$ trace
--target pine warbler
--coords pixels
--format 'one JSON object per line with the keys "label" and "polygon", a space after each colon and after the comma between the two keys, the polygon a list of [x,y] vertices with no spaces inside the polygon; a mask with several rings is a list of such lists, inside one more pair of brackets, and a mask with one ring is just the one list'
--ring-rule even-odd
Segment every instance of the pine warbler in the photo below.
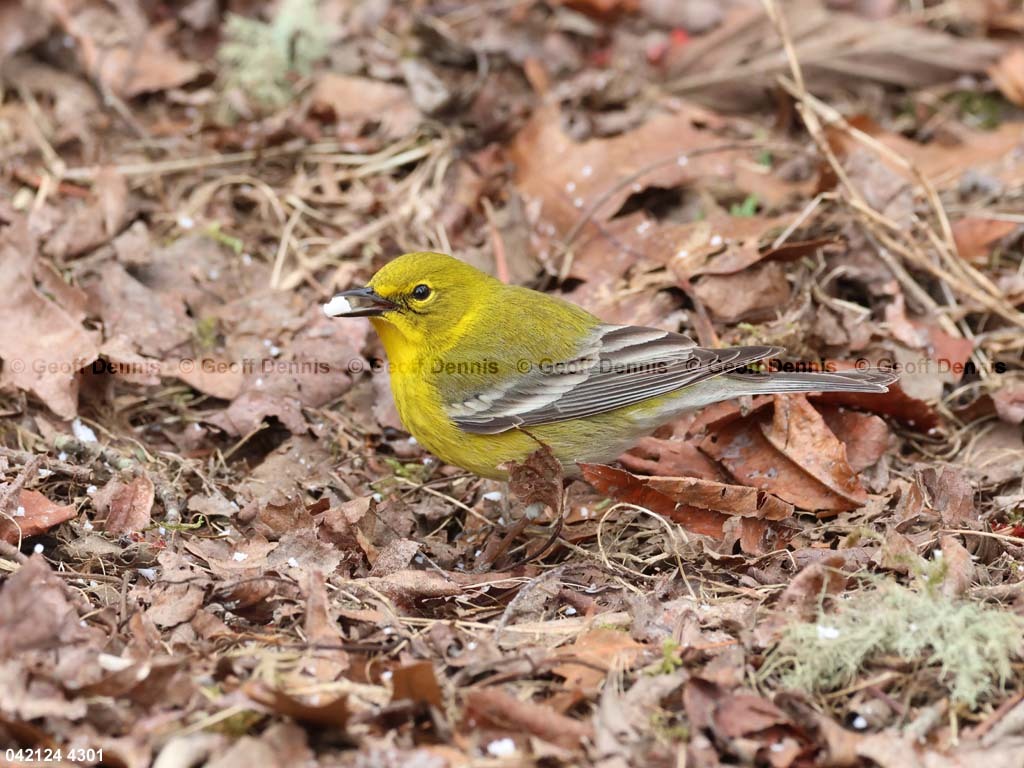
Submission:
{"label": "pine warbler", "polygon": [[897,376],[876,369],[813,373],[743,373],[739,369],[781,352],[781,348],[762,345],[705,350],[683,335],[653,328],[607,324],[579,307],[551,295],[504,283],[450,256],[437,253],[421,252],[401,255],[378,271],[366,287],[341,292],[323,307],[331,317],[369,317],[385,347],[397,410],[408,431],[425,447],[446,462],[490,478],[508,477],[502,465],[527,458],[543,442],[570,471],[575,461],[611,461],[641,437],[683,412],[742,395],[830,391],[884,393]]}

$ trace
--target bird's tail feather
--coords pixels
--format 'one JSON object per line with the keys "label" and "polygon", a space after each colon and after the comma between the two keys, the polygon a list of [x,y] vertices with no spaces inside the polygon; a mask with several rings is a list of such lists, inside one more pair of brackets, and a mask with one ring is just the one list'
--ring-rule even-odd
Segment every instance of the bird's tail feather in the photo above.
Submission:
{"label": "bird's tail feather", "polygon": [[894,383],[899,378],[894,372],[877,369],[856,370],[839,372],[743,374],[732,373],[722,376],[745,394],[778,394],[808,392],[849,392],[884,393],[888,391],[887,385]]}

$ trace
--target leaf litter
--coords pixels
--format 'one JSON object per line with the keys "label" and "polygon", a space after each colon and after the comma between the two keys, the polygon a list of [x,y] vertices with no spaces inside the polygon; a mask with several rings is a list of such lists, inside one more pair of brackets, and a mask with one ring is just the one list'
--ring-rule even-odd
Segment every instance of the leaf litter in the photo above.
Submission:
{"label": "leaf litter", "polygon": [[[1020,185],[1023,175],[1020,50],[1003,36],[1024,29],[1011,3],[971,4],[614,2],[460,4],[414,11],[402,4],[300,0],[129,8],[65,1],[1,4],[0,321],[0,744],[5,748],[102,748],[104,765],[274,764],[297,760],[324,765],[1018,765],[1021,752],[1023,494]],[[706,345],[773,344],[789,350],[773,367],[897,367],[903,379],[886,394],[741,398],[684,417],[642,440],[614,466],[588,465],[567,478],[542,450],[514,472],[511,488],[440,465],[402,431],[392,407],[379,344],[365,322],[329,323],[316,309],[333,291],[360,283],[393,254],[422,248],[452,251],[494,274],[577,301],[609,321],[681,329]]]}

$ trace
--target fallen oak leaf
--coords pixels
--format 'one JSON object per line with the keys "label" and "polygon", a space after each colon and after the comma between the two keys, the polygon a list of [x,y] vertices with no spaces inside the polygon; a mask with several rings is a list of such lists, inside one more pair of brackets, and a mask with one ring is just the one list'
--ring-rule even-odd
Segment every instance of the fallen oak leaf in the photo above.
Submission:
{"label": "fallen oak leaf", "polygon": [[599,491],[619,501],[647,509],[679,524],[691,532],[719,538],[723,537],[723,525],[729,519],[727,515],[678,502],[661,492],[650,487],[647,483],[648,478],[639,477],[623,470],[605,465],[581,463],[579,466],[586,481]]}
{"label": "fallen oak leaf", "polygon": [[256,682],[247,682],[242,687],[242,692],[251,700],[275,713],[306,724],[344,729],[348,721],[350,714],[346,694],[322,703],[307,703],[281,690]]}
{"label": "fallen oak leaf", "polygon": [[582,742],[593,737],[593,729],[590,724],[563,715],[546,705],[521,700],[497,687],[471,689],[465,696],[465,705],[468,717],[514,731],[524,731],[538,738],[566,749],[577,750],[582,747]]}
{"label": "fallen oak leaf", "polygon": [[562,647],[556,656],[564,661],[550,668],[553,673],[564,678],[566,687],[582,689],[587,695],[595,693],[612,668],[629,669],[648,647],[632,638],[629,633],[613,629],[598,628],[576,635],[572,645]]}
{"label": "fallen oak leaf", "polygon": [[756,488],[688,477],[652,477],[647,480],[648,487],[676,501],[728,515],[770,520],[781,520],[793,515],[793,506],[773,495]]}
{"label": "fallen oak leaf", "polygon": [[701,449],[721,463],[737,481],[769,492],[801,509],[817,511],[847,511],[860,505],[835,493],[774,446],[765,434],[770,428],[770,416],[759,411],[756,415],[740,419],[723,419],[717,427],[710,429],[701,444]]}
{"label": "fallen oak leaf", "polygon": [[890,431],[885,421],[875,415],[838,407],[823,406],[818,409],[829,428],[845,445],[848,463],[855,472],[860,472],[877,463],[887,449]]}
{"label": "fallen oak leaf", "polygon": [[104,523],[104,530],[111,535],[117,535],[142,531],[150,522],[155,495],[154,483],[146,475],[139,475],[126,483],[116,478],[112,479],[92,497],[94,505]]}
{"label": "fallen oak leaf", "polygon": [[443,711],[443,695],[435,671],[433,663],[428,660],[396,668],[392,672],[392,702],[406,700],[425,703],[435,708],[439,711]]}
{"label": "fallen oak leaf", "polygon": [[773,420],[770,426],[762,423],[761,431],[776,449],[829,490],[855,507],[863,505],[867,499],[867,494],[847,460],[845,446],[830,430],[822,417],[802,395],[776,396]]}
{"label": "fallen oak leaf", "polygon": [[0,538],[10,544],[17,544],[20,538],[27,538],[39,535],[60,524],[76,516],[75,505],[58,505],[38,491],[22,489],[18,496],[18,503],[10,518],[6,517],[0,518]]}
{"label": "fallen oak leaf", "polygon": [[1017,222],[976,216],[962,218],[951,225],[952,231],[959,256],[963,259],[976,265],[985,263],[992,251],[994,245],[1015,231],[1021,225]]}

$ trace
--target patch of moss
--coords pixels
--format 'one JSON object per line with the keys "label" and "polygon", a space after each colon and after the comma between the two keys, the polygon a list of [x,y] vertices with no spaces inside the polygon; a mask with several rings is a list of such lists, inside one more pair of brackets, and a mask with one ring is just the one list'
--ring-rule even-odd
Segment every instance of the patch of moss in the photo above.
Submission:
{"label": "patch of moss", "polygon": [[820,694],[850,685],[872,661],[883,656],[894,656],[912,663],[939,667],[941,680],[954,702],[973,708],[1004,685],[1011,673],[1011,662],[1020,652],[1024,620],[1008,612],[976,603],[944,597],[934,579],[925,573],[913,589],[886,580],[852,594],[831,613],[820,612],[815,622],[789,624],[775,648],[769,653],[759,674],[761,681],[773,677],[781,686]]}
{"label": "patch of moss", "polygon": [[283,0],[270,24],[229,13],[225,27],[225,39],[218,51],[224,87],[245,95],[255,109],[272,110],[282,107],[292,98],[294,75],[308,75],[315,62],[327,55],[328,32],[320,18],[316,0]]}

